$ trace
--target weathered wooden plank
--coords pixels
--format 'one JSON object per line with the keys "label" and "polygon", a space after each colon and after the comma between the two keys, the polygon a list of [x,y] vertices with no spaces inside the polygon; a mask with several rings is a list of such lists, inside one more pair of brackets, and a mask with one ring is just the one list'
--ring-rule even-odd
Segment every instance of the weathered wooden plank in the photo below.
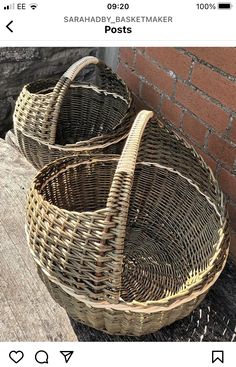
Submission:
{"label": "weathered wooden plank", "polygon": [[[0,297],[1,312],[0,325],[0,333],[1,337],[0,341],[11,341],[24,340],[25,336],[18,323],[10,306],[2,291],[1,290]],[[14,328],[12,328],[12,325],[14,325]],[[2,285],[2,280],[1,283]]]}
{"label": "weathered wooden plank", "polygon": [[25,221],[24,219],[26,194],[31,181],[36,172],[34,168],[15,150],[0,139],[0,226],[0,287],[1,291],[0,302],[1,315],[0,318],[0,341],[74,341],[76,338],[71,327],[65,311],[52,300],[44,285],[40,280],[37,273],[36,268],[27,246],[24,228]]}

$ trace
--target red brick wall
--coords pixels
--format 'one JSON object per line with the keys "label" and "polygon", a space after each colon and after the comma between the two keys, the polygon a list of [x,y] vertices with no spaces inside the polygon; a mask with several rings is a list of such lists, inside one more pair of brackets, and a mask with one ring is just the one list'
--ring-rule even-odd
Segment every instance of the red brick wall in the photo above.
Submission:
{"label": "red brick wall", "polygon": [[136,96],[139,108],[146,105],[156,111],[160,117],[169,121],[192,143],[210,166],[214,172],[228,198],[228,205],[232,230],[231,250],[236,259],[236,48],[120,48],[118,72],[128,84]]}

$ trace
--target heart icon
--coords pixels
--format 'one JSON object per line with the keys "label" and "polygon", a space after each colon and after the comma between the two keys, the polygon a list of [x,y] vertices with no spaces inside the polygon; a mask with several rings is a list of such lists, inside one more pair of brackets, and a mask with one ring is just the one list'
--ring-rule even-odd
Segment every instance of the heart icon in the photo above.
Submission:
{"label": "heart icon", "polygon": [[18,363],[23,359],[24,355],[25,354],[21,351],[11,351],[9,354],[10,359],[15,363],[17,364]]}

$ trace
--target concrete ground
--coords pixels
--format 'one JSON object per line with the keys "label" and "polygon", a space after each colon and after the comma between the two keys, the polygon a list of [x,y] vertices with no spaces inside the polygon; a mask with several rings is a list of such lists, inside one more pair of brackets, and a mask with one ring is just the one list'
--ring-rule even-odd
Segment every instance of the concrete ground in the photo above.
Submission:
{"label": "concrete ground", "polygon": [[0,341],[73,341],[77,340],[65,311],[52,300],[44,285],[39,278],[31,255],[28,249],[24,229],[24,223],[25,203],[26,193],[30,183],[36,171],[17,151],[7,144],[4,140],[0,139],[0,232],[0,311]]}

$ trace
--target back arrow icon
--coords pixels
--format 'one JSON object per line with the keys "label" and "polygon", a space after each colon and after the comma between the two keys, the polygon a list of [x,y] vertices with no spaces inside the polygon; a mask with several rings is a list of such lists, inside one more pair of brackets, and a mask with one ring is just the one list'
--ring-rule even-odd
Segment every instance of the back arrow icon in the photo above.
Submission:
{"label": "back arrow icon", "polygon": [[10,27],[10,26],[13,22],[14,21],[10,21],[6,26],[6,27],[10,32],[14,32],[13,31]]}

